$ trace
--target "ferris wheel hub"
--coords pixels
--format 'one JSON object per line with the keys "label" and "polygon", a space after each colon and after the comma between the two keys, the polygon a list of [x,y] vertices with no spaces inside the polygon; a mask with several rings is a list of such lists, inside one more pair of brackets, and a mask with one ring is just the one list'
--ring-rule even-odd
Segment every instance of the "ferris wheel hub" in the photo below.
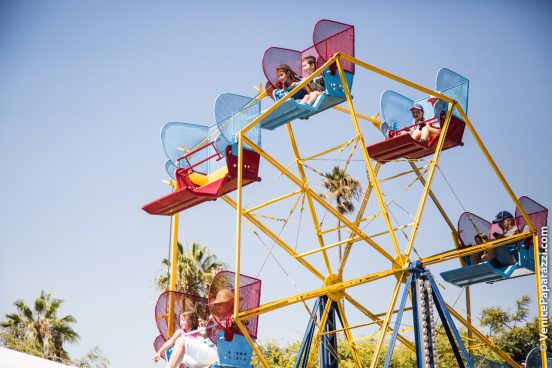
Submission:
{"label": "ferris wheel hub", "polygon": [[392,267],[393,270],[396,271],[395,276],[401,283],[406,283],[407,277],[407,273],[405,272],[401,273],[398,271],[405,271],[410,263],[410,259],[407,256],[403,255],[398,255],[394,260]]}
{"label": "ferris wheel hub", "polygon": [[[342,282],[342,278],[341,278],[336,274],[330,274],[325,278],[324,282],[324,286],[326,287]],[[340,290],[340,291],[331,292],[327,294],[330,299],[337,302],[341,300],[345,295],[345,291],[344,290]]]}

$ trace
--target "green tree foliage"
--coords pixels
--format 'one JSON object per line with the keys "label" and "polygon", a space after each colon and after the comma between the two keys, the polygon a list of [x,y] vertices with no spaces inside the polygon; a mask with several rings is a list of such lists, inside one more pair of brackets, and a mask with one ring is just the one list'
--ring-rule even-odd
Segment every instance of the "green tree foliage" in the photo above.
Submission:
{"label": "green tree foliage", "polygon": [[[536,318],[530,321],[527,321],[529,315],[528,306],[531,300],[526,294],[516,301],[513,311],[500,307],[493,307],[483,309],[480,315],[480,324],[485,327],[489,328],[489,335],[493,336],[495,342],[498,347],[509,355],[517,362],[521,363],[532,348],[539,346],[539,330],[538,321]],[[548,340],[552,337],[549,329],[548,334]]]}
{"label": "green tree foliage", "polygon": [[77,343],[79,336],[72,327],[77,321],[71,314],[58,319],[57,314],[64,301],[54,297],[49,293],[42,291],[40,296],[36,299],[32,308],[22,300],[17,300],[14,304],[16,308],[16,313],[6,314],[6,320],[0,322],[0,346],[28,354],[69,365],[84,368],[109,368],[109,361],[98,347],[94,348],[79,360],[72,360],[64,347],[67,343]]}
{"label": "green tree foliage", "polygon": [[76,319],[70,315],[58,318],[57,313],[64,301],[53,297],[50,293],[42,291],[39,297],[35,300],[33,308],[29,307],[23,300],[17,300],[14,304],[18,312],[6,315],[6,320],[0,323],[2,330],[2,342],[5,347],[56,361],[69,361],[69,356],[63,345],[67,343],[76,343],[80,336],[73,330],[72,325],[76,323]]}
{"label": "green tree foliage", "polygon": [[[181,243],[178,243],[177,256],[176,290],[199,296],[206,296],[210,284],[215,272],[228,266],[225,263],[219,262],[216,255],[210,253],[209,249],[205,246],[201,246],[198,242],[193,242],[191,248],[185,251]],[[159,276],[156,283],[159,290],[163,291],[169,288],[169,273]],[[169,259],[163,259],[162,263],[169,271],[171,265]]]}
{"label": "green tree foliage", "polygon": [[[297,342],[281,346],[275,341],[270,341],[261,347],[262,352],[270,367],[287,368],[293,368],[301,343]],[[410,368],[415,366],[415,356],[414,352],[402,346],[398,346],[394,351],[392,359],[392,367],[397,368]],[[363,367],[369,366],[374,353],[376,342],[372,339],[364,341],[360,341],[356,343],[357,351]],[[349,346],[346,340],[342,338],[338,343],[338,356],[340,368],[357,368]],[[386,351],[384,350],[379,359],[378,366],[383,366],[385,358]],[[252,358],[252,364],[255,368],[261,366],[256,357]]]}
{"label": "green tree foliage", "polygon": [[[522,364],[531,349],[538,346],[539,334],[539,328],[537,318],[529,320],[529,311],[528,307],[531,302],[529,296],[523,296],[516,301],[512,310],[501,307],[484,308],[480,313],[479,320],[482,327],[489,329],[488,336],[492,338],[497,347],[513,358],[518,363]],[[293,367],[300,347],[300,342],[280,346],[276,341],[271,341],[261,348],[270,366],[285,368]],[[457,367],[457,362],[444,329],[441,325],[437,325],[437,341],[438,361],[439,367]],[[478,367],[509,367],[497,354],[487,347],[476,347],[473,358]],[[393,352],[391,367],[396,368],[410,368],[416,365],[415,353],[398,342]],[[357,350],[363,366],[369,366],[374,353],[376,342],[373,338],[363,341],[361,337],[357,342]],[[339,368],[351,368],[356,366],[348,344],[342,337],[338,345]],[[460,328],[459,332],[466,348],[468,348],[468,329]],[[377,367],[383,366],[386,353],[385,349],[381,352]],[[254,358],[254,366],[259,366],[258,361]],[[548,339],[552,339],[552,334],[549,330]],[[473,345],[479,345],[478,341],[474,340]]]}
{"label": "green tree foliage", "polygon": [[[321,196],[327,198],[331,198],[336,201],[335,206],[338,211],[342,214],[348,214],[354,212],[354,200],[358,200],[360,197],[362,189],[360,182],[355,179],[346,173],[346,171],[338,166],[335,166],[330,173],[324,173],[323,185],[327,192]],[[341,241],[341,231],[338,229],[338,241]],[[341,258],[341,245],[339,248],[340,260]],[[339,228],[341,224],[338,219],[338,226]]]}
{"label": "green tree foliage", "polygon": [[75,366],[81,368],[109,368],[110,364],[109,360],[107,358],[103,352],[99,347],[95,347],[89,351],[84,357],[74,362]]}

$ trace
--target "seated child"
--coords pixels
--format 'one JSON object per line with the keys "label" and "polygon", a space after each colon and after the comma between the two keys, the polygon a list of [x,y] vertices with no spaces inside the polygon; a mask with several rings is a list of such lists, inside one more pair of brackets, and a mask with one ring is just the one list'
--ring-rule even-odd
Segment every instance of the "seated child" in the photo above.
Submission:
{"label": "seated child", "polygon": [[[471,254],[470,257],[470,264],[473,265],[478,263],[483,262],[488,260],[488,256],[487,252],[478,252],[480,253]],[[483,233],[478,233],[474,238],[476,245],[479,245],[488,242],[488,238],[487,234]]]}
{"label": "seated child", "polygon": [[[410,133],[413,139],[418,141],[421,143],[426,143],[430,139],[438,135],[440,131],[438,125],[439,119],[433,119],[426,123],[418,125],[418,126],[412,129]],[[418,103],[415,103],[410,110],[414,119],[413,124],[418,123],[424,121],[424,110],[422,105]]]}
{"label": "seated child", "polygon": [[[424,110],[422,105],[415,103],[410,109],[412,116],[413,120],[412,124],[416,124],[424,121]],[[396,135],[410,134],[415,140],[419,140],[421,136],[421,131],[426,124],[422,124],[414,127],[409,128],[405,130],[398,131]]]}
{"label": "seated child", "polygon": [[188,311],[180,314],[180,324],[181,328],[177,330],[169,340],[165,342],[153,358],[154,362],[158,362],[164,352],[173,346],[173,352],[170,357],[169,361],[168,368],[173,368],[177,367],[182,368],[186,367],[201,368],[207,367],[215,363],[218,358],[216,350],[202,341],[199,336],[200,331],[191,334],[187,334],[195,330],[198,326],[205,327],[205,322],[199,319],[199,324],[194,322],[195,311]]}
{"label": "seated child", "polygon": [[[276,69],[277,77],[282,88],[274,90],[274,96],[277,101],[282,98],[294,88],[296,87],[301,80],[296,73],[292,70],[290,66],[286,64],[280,64]],[[296,100],[301,100],[307,95],[308,91],[304,88],[295,94],[292,98]]]}
{"label": "seated child", "polygon": [[[323,76],[318,76],[313,79],[307,86],[308,93],[301,101],[301,103],[310,105],[314,104],[316,100],[325,90],[325,82]],[[316,58],[313,56],[308,56],[302,59],[302,68],[305,75],[310,76],[316,69]]]}
{"label": "seated child", "polygon": [[[492,234],[495,239],[504,238],[519,233],[519,231],[515,223],[513,215],[507,211],[500,211],[492,222],[498,225],[504,233],[500,234],[496,232]],[[497,248],[489,249],[487,253],[489,260],[495,267],[504,267],[515,264],[517,261],[515,257],[503,246]]]}

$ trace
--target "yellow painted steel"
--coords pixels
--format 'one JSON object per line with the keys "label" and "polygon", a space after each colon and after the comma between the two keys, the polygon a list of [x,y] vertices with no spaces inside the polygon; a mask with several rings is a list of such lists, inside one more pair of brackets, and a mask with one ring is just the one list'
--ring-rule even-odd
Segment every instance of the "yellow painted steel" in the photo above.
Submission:
{"label": "yellow painted steel", "polygon": [[408,243],[404,256],[409,257],[414,244],[419,226],[425,206],[430,187],[439,161],[440,154],[444,146],[446,136],[451,119],[453,108],[456,103],[449,104],[448,109],[443,126],[442,127],[432,162],[430,168],[419,203],[417,211],[415,216],[414,223],[408,242]]}
{"label": "yellow painted steel", "polygon": [[379,68],[364,62],[360,60],[345,54],[340,53],[333,56],[337,56],[364,68],[372,71],[387,78],[391,79],[427,94],[432,95],[439,99],[443,100],[450,103],[454,103],[453,99],[443,94],[439,91],[435,91],[415,83]]}
{"label": "yellow painted steel", "polygon": [[[295,258],[298,256],[297,252],[277,235],[269,229],[261,222],[251,214],[246,212],[242,210],[242,215],[251,223],[259,229],[275,242],[290,255]],[[304,267],[321,280],[325,280],[325,276],[311,264],[303,259],[297,259]],[[221,197],[223,200],[235,209],[237,208],[237,203],[233,199],[226,195]]]}
{"label": "yellow painted steel", "polygon": [[[317,253],[345,244],[354,243],[364,239],[357,236],[355,236],[344,240],[327,245],[322,248],[313,249],[313,250],[302,253],[297,255],[297,257],[303,257]],[[370,238],[374,238],[385,234],[389,234],[387,230],[369,235]],[[406,224],[404,225],[393,228],[394,232],[395,231],[403,229],[412,226],[412,224]]]}
{"label": "yellow painted steel", "polygon": [[[178,254],[178,242],[179,220],[179,214],[177,213],[171,217],[171,265],[169,281],[169,291],[176,291],[177,266]],[[175,331],[174,326],[174,306],[175,302],[173,293],[169,293],[168,332],[169,336],[172,336]],[[173,182],[173,188],[176,192],[178,189],[176,182]]]}
{"label": "yellow painted steel", "polygon": [[[501,182],[510,197],[530,228],[535,240],[538,239],[538,235],[537,230],[521,204],[496,164],[473,126],[463,110],[460,106],[456,106],[458,111],[466,123],[467,126],[493,170]],[[543,310],[546,306],[542,304],[544,301],[542,297],[542,284],[540,266],[540,258],[538,248],[538,241],[534,242],[535,268],[536,297],[538,306],[539,331],[543,331],[545,326]],[[541,354],[541,363],[543,367],[547,366],[546,345],[546,340],[540,340]]]}
{"label": "yellow painted steel", "polygon": [[[385,316],[385,312],[383,315],[379,314],[377,315],[372,313],[356,300],[346,293],[345,298],[348,302],[369,318],[377,323],[381,327],[384,321],[380,319],[381,316]],[[399,333],[398,338],[401,343],[412,351],[416,351],[414,344],[408,339]],[[393,332],[393,329],[390,327],[388,327],[388,331]],[[406,308],[409,310],[412,308]]]}
{"label": "yellow painted steel", "polygon": [[[482,251],[532,236],[536,245],[538,237],[535,228],[491,157],[469,120],[456,101],[438,91],[434,91],[345,54],[337,53],[309,77],[304,79],[289,93],[242,129],[238,135],[238,167],[243,166],[243,145],[246,144],[283,175],[296,185],[299,189],[246,210],[242,202],[243,173],[238,169],[238,185],[236,202],[226,195],[222,199],[236,209],[236,290],[239,290],[239,276],[241,251],[241,216],[245,218],[269,237],[319,279],[323,280],[327,277],[303,259],[307,255],[323,251],[327,272],[331,275],[331,266],[325,250],[343,244],[347,244],[343,258],[339,265],[337,277],[341,278],[353,244],[361,239],[365,241],[392,263],[391,269],[332,284],[261,305],[256,308],[240,312],[238,307],[239,291],[235,295],[234,311],[237,324],[253,347],[265,368],[266,364],[257,347],[247,334],[241,323],[245,319],[317,297],[342,293],[346,300],[381,327],[380,337],[371,367],[375,367],[390,323],[401,282],[397,280],[388,309],[383,320],[372,313],[346,293],[346,289],[393,275],[404,275],[407,260],[413,248],[428,197],[430,197],[451,230],[454,239],[458,239],[457,230],[432,190],[431,186],[443,147],[454,109],[459,112],[501,182],[529,225],[531,231],[468,248],[456,249],[427,257],[420,260],[426,265],[442,262]],[[449,104],[448,109],[426,179],[421,173],[420,168],[409,160],[412,170],[404,174],[414,173],[424,187],[418,206],[405,252],[401,253],[395,234],[396,230],[408,225],[392,226],[388,211],[379,184],[386,180],[377,180],[380,163],[373,166],[357,118],[369,121],[379,130],[382,122],[375,117],[359,114],[355,110],[340,60],[345,60],[380,75],[425,93],[433,95]],[[303,163],[348,146],[353,140],[305,158],[301,158],[291,125],[287,124],[288,134],[299,172],[299,178],[265,151],[249,140],[244,134],[271,114],[320,73],[335,62],[337,67],[349,109],[337,106],[333,109],[350,114],[356,133],[355,139],[360,144],[369,177],[369,187],[365,193],[355,221],[351,221],[342,215],[310,188],[303,167]],[[319,249],[299,254],[261,222],[252,212],[301,193],[306,195],[319,244]],[[363,217],[372,189],[375,192],[396,253],[401,257],[394,258],[373,239],[378,234],[369,236],[358,227],[364,221]],[[452,315],[468,328],[469,336],[474,335],[512,365],[518,367],[514,362],[471,324],[470,294],[468,289],[466,298],[468,310],[467,321],[449,306]],[[343,226],[322,231],[318,225],[315,202],[341,222]],[[322,235],[347,227],[350,235],[346,241],[325,245]],[[540,269],[538,250],[535,246],[535,262],[537,293],[540,307]],[[398,338],[406,346],[415,351],[413,343],[400,334]],[[319,342],[323,327],[321,323],[315,340]],[[261,85],[258,98],[267,96]],[[346,321],[343,332],[350,334],[350,328]],[[542,329],[542,311],[539,309],[539,325]],[[349,343],[354,347],[352,336],[347,336]],[[312,354],[309,363],[314,363],[316,354]],[[360,367],[360,362],[357,355],[354,360]],[[468,345],[470,352],[476,347]],[[387,179],[395,179],[399,174]],[[337,302],[341,313],[342,306]],[[325,319],[328,313],[325,309]]]}
{"label": "yellow painted steel", "polygon": [[[372,122],[375,128],[379,130],[380,130],[381,126],[384,123],[376,118],[379,116],[379,113],[375,114],[376,115],[372,117],[358,113],[355,113],[358,118]],[[340,106],[334,106],[333,109],[350,114],[350,111]]]}
{"label": "yellow painted steel", "polygon": [[[377,182],[382,183],[398,178],[412,173],[417,173],[417,176],[420,177],[420,175],[423,179],[423,176],[418,169],[414,169],[406,171],[405,171],[391,176],[386,178],[381,179]],[[429,168],[430,165],[425,165],[427,166],[424,166],[420,169],[424,169]]]}
{"label": "yellow painted steel", "polygon": [[[466,319],[471,325],[472,323],[471,302],[471,297],[470,286],[465,287],[466,299]],[[472,330],[468,329],[468,353],[471,357],[472,356],[474,348],[473,343],[473,334]]]}
{"label": "yellow painted steel", "polygon": [[306,292],[301,293],[281,299],[264,304],[246,311],[242,311],[238,316],[242,320],[266,313],[288,306],[311,299],[321,296],[340,292],[344,290],[387,277],[401,271],[389,270],[385,270],[344,281],[336,283]]}
{"label": "yellow painted steel", "polygon": [[253,349],[259,360],[263,366],[265,368],[270,368],[263,355],[258,346],[252,339],[247,330],[239,319],[234,319],[234,321],[236,325],[239,329],[242,334]]}
{"label": "yellow painted steel", "polygon": [[386,223],[393,246],[397,255],[401,254],[398,244],[388,212],[386,204],[380,189],[370,157],[362,133],[355,111],[354,105],[339,57],[336,62],[340,78],[349,108],[352,121],[356,132],[359,137],[359,141],[361,149],[369,174],[369,179],[374,190],[382,213]]}
{"label": "yellow painted steel", "polygon": [[[429,189],[429,195],[433,202],[444,219],[452,232],[456,238],[458,238],[458,234],[457,230],[444,209],[431,189]],[[426,182],[423,176],[419,170],[421,169],[412,162],[408,162],[413,169],[416,174],[419,181],[425,186]]]}
{"label": "yellow painted steel", "polygon": [[[362,223],[368,221],[372,220],[383,215],[380,213],[378,213],[373,215],[363,218],[359,220],[355,220],[354,224],[357,226]],[[339,230],[349,228],[345,225],[341,225],[341,226],[334,227],[329,229],[327,229],[321,232],[323,235],[326,234],[334,232]],[[364,211],[359,211],[359,213],[363,212]],[[362,216],[358,216],[358,213],[357,218]]]}
{"label": "yellow painted steel", "polygon": [[402,285],[401,280],[403,278],[406,271],[403,271],[401,276],[396,282],[385,318],[382,324],[380,335],[374,353],[370,367],[372,368],[376,368],[377,364],[383,345],[394,309],[401,285]]}
{"label": "yellow painted steel", "polygon": [[302,193],[304,191],[300,190],[295,190],[297,191],[294,191],[276,198],[265,202],[261,204],[251,208],[246,209],[245,212],[247,213],[251,213],[256,211],[262,208],[266,207],[270,205],[286,199]]}
{"label": "yellow painted steel", "polygon": [[531,236],[532,232],[524,232],[507,237],[494,240],[478,245],[447,251],[434,255],[420,259],[421,262],[425,265],[430,265],[443,262],[457,258],[466,256],[504,245],[520,241]]}
{"label": "yellow painted steel", "polygon": [[323,156],[327,154],[341,149],[341,150],[345,148],[355,141],[356,139],[357,141],[357,137],[354,137],[348,141],[339,145],[326,150],[308,157],[299,159],[302,162],[306,162],[317,158]]}
{"label": "yellow painted steel", "polygon": [[[316,235],[319,243],[319,247],[325,250],[322,250],[323,257],[326,267],[328,274],[332,274],[332,268],[330,263],[329,258],[325,249],[325,244],[323,236],[321,235],[320,224],[314,205],[311,192],[305,192],[306,197],[312,220],[314,226],[316,231]],[[308,181],[304,171],[303,165],[301,159],[291,125],[290,123],[286,124],[289,138],[297,164],[298,169],[303,188],[308,188]],[[313,195],[318,196],[318,193]]]}
{"label": "yellow painted steel", "polygon": [[[354,225],[357,226],[363,221],[362,217],[363,217],[373,188],[370,181],[369,182],[368,187],[365,192],[355,220]],[[352,249],[353,242],[351,240],[346,246],[338,270],[338,277],[342,278],[345,266],[349,256]],[[374,168],[374,173],[377,180],[377,176],[381,167],[381,163],[377,162]],[[348,238],[351,239],[352,235]],[[382,215],[380,213],[378,216]]]}
{"label": "yellow painted steel", "polygon": [[351,333],[346,315],[344,309],[342,302],[336,302],[341,318],[340,319],[342,323],[344,328],[344,332],[347,339],[355,362],[358,368],[362,368],[362,364],[359,356],[357,351],[356,344]]}
{"label": "yellow painted steel", "polygon": [[234,316],[238,316],[239,312],[240,289],[241,243],[242,217],[243,206],[242,208],[243,193],[243,135],[241,131],[238,135],[238,142],[237,147],[238,151],[237,188],[236,215],[236,237],[235,272],[234,295]]}
{"label": "yellow painted steel", "polygon": [[245,143],[255,151],[263,158],[298,186],[304,188],[305,192],[311,193],[311,198],[344,224],[348,226],[353,232],[371,245],[375,249],[392,263],[394,262],[394,258],[378,244],[364,233],[354,226],[352,222],[342,215],[332,206],[319,196],[309,187],[304,187],[302,181],[293,174],[276,160],[269,155],[269,154],[259,147],[245,136],[243,138]]}
{"label": "yellow painted steel", "polygon": [[308,359],[307,367],[315,367],[315,362],[316,356],[318,355],[318,351],[319,343],[321,335],[321,330],[322,332],[326,324],[329,313],[331,309],[331,303],[329,299],[328,299],[326,304],[318,326],[318,330],[315,336],[311,342],[311,349],[312,353],[310,355],[307,359]]}

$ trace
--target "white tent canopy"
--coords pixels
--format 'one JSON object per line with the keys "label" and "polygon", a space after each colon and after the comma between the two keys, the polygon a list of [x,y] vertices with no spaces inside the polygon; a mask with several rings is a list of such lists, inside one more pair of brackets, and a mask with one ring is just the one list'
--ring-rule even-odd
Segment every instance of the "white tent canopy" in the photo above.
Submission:
{"label": "white tent canopy", "polygon": [[70,367],[59,363],[37,357],[12,350],[0,347],[0,366],[3,368],[19,368],[23,367],[28,368],[65,368]]}

